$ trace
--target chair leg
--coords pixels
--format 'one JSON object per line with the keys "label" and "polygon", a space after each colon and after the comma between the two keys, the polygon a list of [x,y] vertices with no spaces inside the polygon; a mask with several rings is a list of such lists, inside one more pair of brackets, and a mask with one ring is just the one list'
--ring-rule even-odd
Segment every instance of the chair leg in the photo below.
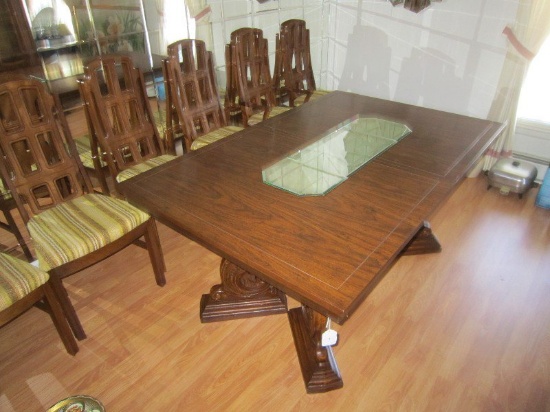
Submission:
{"label": "chair leg", "polygon": [[28,261],[31,262],[35,259],[33,256],[16,224],[10,211],[4,210],[3,212],[6,220],[11,232],[13,233],[22,249]]}
{"label": "chair leg", "polygon": [[111,195],[111,191],[108,184],[106,174],[108,174],[108,171],[106,171],[106,167],[102,167],[101,164],[98,159],[94,159],[95,171],[96,174],[103,194],[107,195]]}
{"label": "chair leg", "polygon": [[43,285],[44,294],[46,303],[49,308],[49,312],[53,322],[68,353],[74,355],[79,351],[78,345],[69,326],[67,319],[64,314],[60,303],[60,299],[55,292],[49,281]]}
{"label": "chair leg", "polygon": [[147,224],[147,229],[145,233],[145,239],[151,262],[155,273],[156,283],[160,286],[164,286],[166,283],[165,274],[166,268],[155,220],[152,217]]}
{"label": "chair leg", "polygon": [[73,306],[69,299],[68,294],[62,283],[60,278],[53,270],[49,272],[50,276],[50,283],[57,297],[65,315],[73,332],[75,337],[79,340],[82,340],[86,338],[86,335],[84,330]]}

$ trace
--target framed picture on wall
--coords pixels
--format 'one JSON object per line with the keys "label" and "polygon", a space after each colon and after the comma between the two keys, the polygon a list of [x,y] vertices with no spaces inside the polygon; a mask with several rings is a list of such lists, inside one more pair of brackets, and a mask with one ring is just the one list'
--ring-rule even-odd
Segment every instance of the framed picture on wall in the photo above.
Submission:
{"label": "framed picture on wall", "polygon": [[96,45],[98,45],[100,54],[121,53],[145,53],[145,39],[144,26],[141,8],[141,0],[88,0],[92,15],[90,20],[85,0],[73,2],[75,17],[79,39],[96,43],[89,46],[86,54],[93,55],[98,53]]}
{"label": "framed picture on wall", "polygon": [[114,1],[104,0],[89,0],[90,4],[92,8],[115,8],[130,9],[136,7],[136,5],[139,10],[139,1],[135,0],[118,0]]}

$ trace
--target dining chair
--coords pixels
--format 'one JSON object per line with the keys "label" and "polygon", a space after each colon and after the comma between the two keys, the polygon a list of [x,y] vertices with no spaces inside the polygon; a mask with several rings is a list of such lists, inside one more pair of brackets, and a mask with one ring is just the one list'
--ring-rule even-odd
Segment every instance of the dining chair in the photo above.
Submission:
{"label": "dining chair", "polygon": [[250,126],[268,118],[286,112],[290,108],[277,106],[273,89],[269,63],[267,39],[263,38],[263,30],[254,28],[242,28],[231,32],[231,41],[226,47],[226,59],[227,81],[224,107],[227,113],[234,112],[240,109],[243,125]]}
{"label": "dining chair", "polygon": [[176,155],[166,153],[165,145],[159,135],[147,96],[143,76],[140,70],[134,66],[131,58],[121,55],[104,55],[90,61],[84,68],[84,77],[79,80],[80,93],[85,106],[86,118],[88,122],[92,148],[99,147],[103,152],[102,158],[108,166],[109,172],[116,184],[174,159]]}
{"label": "dining chair", "polygon": [[85,104],[82,104],[82,110],[84,114],[86,125],[88,128],[88,132],[73,138],[80,159],[88,174],[96,178],[103,193],[110,195],[110,188],[107,180],[110,175],[108,167],[105,161],[106,153],[102,150],[96,137],[90,134],[90,126],[91,121],[89,117],[89,113]]}
{"label": "dining chair", "polygon": [[2,179],[0,179],[0,210],[4,216],[5,222],[0,221],[0,227],[14,235],[26,259],[30,262],[34,261],[34,257],[27,243],[16,222],[12,213],[17,207],[13,198]]}
{"label": "dining chair", "polygon": [[226,119],[219,95],[217,83],[214,72],[212,53],[206,50],[204,41],[193,39],[184,39],[170,44],[167,48],[168,58],[164,60],[163,68],[167,89],[167,130],[179,129],[183,131],[185,151],[194,150],[228,136],[244,128],[237,126],[227,125]]}
{"label": "dining chair", "polygon": [[[40,82],[31,79],[10,81],[0,84],[0,173],[13,197],[19,212],[29,231],[40,268],[49,273],[51,283],[58,294],[67,294],[61,280],[112,255],[132,243],[140,243],[140,239],[144,237],[157,284],[161,286],[165,284],[165,266],[155,221],[146,213],[132,206],[123,200],[94,192],[90,179],[81,162],[62,110]],[[73,307],[62,303],[63,309],[78,340],[86,337]],[[2,107],[10,107],[11,110],[1,111]]]}
{"label": "dining chair", "polygon": [[[74,137],[75,144],[81,160],[89,175],[95,176],[100,183],[101,188],[107,187],[106,193],[109,194],[108,184],[106,178],[110,176],[108,168],[105,159],[106,153],[99,146],[97,139],[90,135],[89,132]],[[160,108],[153,112],[154,121],[162,141],[164,141],[163,135],[165,132],[165,126],[166,126],[164,110]],[[86,125],[88,126],[91,122],[88,116],[88,112],[83,104],[82,108],[85,116]],[[97,173],[100,169],[104,173]]]}
{"label": "dining chair", "polygon": [[165,96],[164,125],[163,127],[164,131],[164,136],[166,143],[166,147],[170,147],[173,148],[173,153],[177,153],[177,140],[182,142],[182,151],[186,153],[187,149],[182,126],[183,122],[179,120],[174,101],[173,93],[171,90],[171,85],[173,81],[167,78],[169,72],[167,59],[163,59],[161,63],[163,74],[163,79],[165,87]]}
{"label": "dining chair", "polygon": [[63,311],[60,300],[66,299],[65,305],[72,305],[64,294],[57,295],[49,280],[48,273],[37,268],[29,263],[4,253],[0,253],[0,327],[5,325],[35,305],[43,304],[44,308],[50,315],[60,337],[68,353],[74,356],[78,351],[78,346]]}
{"label": "dining chair", "polygon": [[[103,193],[107,194],[111,194],[111,188],[108,182],[110,177],[108,166],[105,160],[106,152],[102,150],[96,137],[87,133],[73,138],[78,154],[88,174],[96,179]],[[164,111],[161,108],[153,113],[155,124],[159,133],[165,133],[165,128]],[[91,122],[88,116],[88,112],[83,106],[86,123],[88,126]]]}
{"label": "dining chair", "polygon": [[[97,152],[93,150],[90,144],[90,139],[87,133],[80,136],[73,135],[74,140],[81,160],[88,173],[97,177],[102,188],[107,186],[104,173],[96,175],[97,170],[104,170],[106,166]],[[0,73],[0,84],[7,81],[22,80],[33,78],[42,82],[45,82],[45,80],[20,73],[14,73],[8,72],[6,73]],[[53,93],[51,94],[57,106],[62,107],[62,103],[58,94]],[[0,110],[5,113],[9,108],[4,107]]]}
{"label": "dining chair", "polygon": [[314,100],[330,92],[323,90],[317,90],[311,62],[310,43],[309,29],[306,28],[306,21],[298,19],[291,19],[282,23],[280,27],[280,31],[276,36],[276,50],[273,82],[275,93],[279,101],[288,100],[289,107],[295,107],[311,100]]}
{"label": "dining chair", "polygon": [[[35,259],[29,247],[14,218],[13,212],[17,207],[13,198],[3,179],[0,178],[0,210],[4,216],[5,222],[0,221],[0,227],[14,235],[26,259],[31,262]],[[0,83],[13,79],[26,80],[28,76],[18,73],[10,73],[4,72],[0,74]],[[13,109],[8,102],[0,102],[0,121],[3,121],[3,116],[6,116],[6,113],[10,113]]]}

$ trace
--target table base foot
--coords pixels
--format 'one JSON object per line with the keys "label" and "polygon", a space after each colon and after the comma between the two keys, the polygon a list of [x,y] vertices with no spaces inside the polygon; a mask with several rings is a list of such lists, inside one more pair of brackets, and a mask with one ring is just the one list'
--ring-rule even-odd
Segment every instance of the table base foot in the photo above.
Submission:
{"label": "table base foot", "polygon": [[286,313],[287,309],[286,297],[283,293],[279,292],[275,295],[267,296],[241,300],[235,299],[230,299],[219,301],[212,299],[211,295],[206,294],[202,295],[200,306],[200,318],[202,323],[221,321],[235,319]]}
{"label": "table base foot", "polygon": [[222,283],[211,288],[211,293],[202,295],[200,306],[200,318],[203,323],[229,320],[234,319],[287,313],[287,301],[284,293],[241,268],[227,260],[223,258],[220,268]]}
{"label": "table base foot", "polygon": [[[304,307],[292,309],[288,312],[289,320],[307,392],[310,393],[319,393],[326,392],[343,387],[343,382],[338,369],[334,356],[330,347],[326,348],[320,345],[320,339],[321,329],[315,326],[320,324],[327,318],[303,306]],[[320,322],[313,318],[321,318]]]}
{"label": "table base foot", "polygon": [[409,243],[403,250],[402,255],[413,255],[433,253],[441,252],[442,248],[439,242],[433,233],[430,226],[429,222],[424,221],[422,226],[413,238]]}

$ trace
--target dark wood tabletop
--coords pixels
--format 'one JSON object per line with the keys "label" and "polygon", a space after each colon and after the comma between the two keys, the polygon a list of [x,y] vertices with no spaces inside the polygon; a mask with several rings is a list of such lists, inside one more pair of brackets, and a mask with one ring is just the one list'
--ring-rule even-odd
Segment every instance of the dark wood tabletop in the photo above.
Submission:
{"label": "dark wood tabletop", "polygon": [[[130,202],[144,209],[164,223],[320,313],[341,324],[352,314],[427,220],[449,195],[473,165],[502,131],[502,125],[494,122],[337,91],[282,114],[122,183],[120,189]],[[324,196],[297,196],[262,183],[262,168],[318,139],[327,130],[357,114],[405,123],[412,131],[408,136],[358,170],[345,181]]]}

